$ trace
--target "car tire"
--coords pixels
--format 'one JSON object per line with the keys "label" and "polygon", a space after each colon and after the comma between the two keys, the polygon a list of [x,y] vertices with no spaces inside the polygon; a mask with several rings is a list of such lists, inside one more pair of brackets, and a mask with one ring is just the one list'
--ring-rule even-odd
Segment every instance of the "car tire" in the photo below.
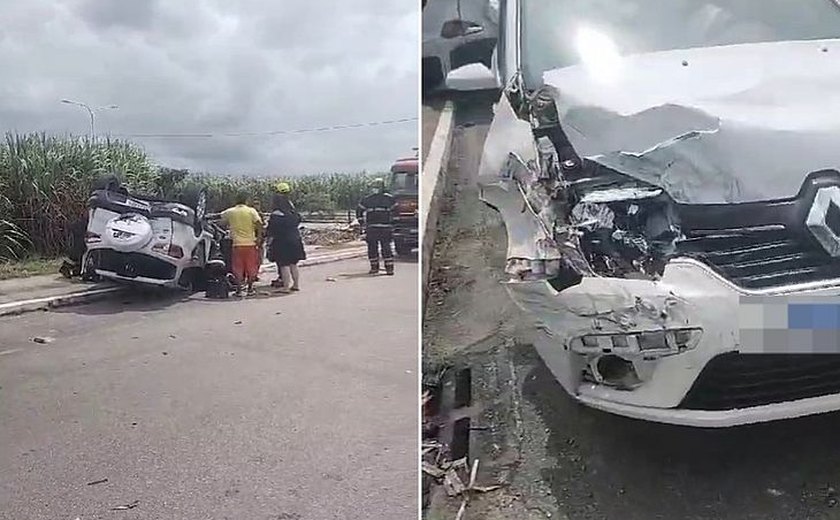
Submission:
{"label": "car tire", "polygon": [[206,215],[207,207],[207,189],[202,186],[190,186],[185,189],[180,202],[192,208],[195,212],[194,231],[198,237],[203,229],[203,222]]}
{"label": "car tire", "polygon": [[189,293],[194,294],[206,290],[207,277],[204,268],[193,267],[183,271],[180,281],[178,285]]}
{"label": "car tire", "polygon": [[92,185],[92,189],[95,191],[100,191],[102,190],[112,192],[117,192],[121,186],[121,182],[117,175],[111,174],[105,174],[107,175],[102,175],[95,179]]}
{"label": "car tire", "polygon": [[408,244],[401,240],[395,240],[395,249],[398,256],[403,257],[411,255],[412,249]]}
{"label": "car tire", "polygon": [[422,58],[421,72],[422,70],[422,88],[424,93],[428,92],[440,86],[445,81],[441,61],[435,57]]}

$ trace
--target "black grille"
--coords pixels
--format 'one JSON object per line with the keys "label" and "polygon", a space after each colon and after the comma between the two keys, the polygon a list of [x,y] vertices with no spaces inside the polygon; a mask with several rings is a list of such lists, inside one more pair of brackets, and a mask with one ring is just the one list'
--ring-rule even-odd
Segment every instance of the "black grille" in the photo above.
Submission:
{"label": "black grille", "polygon": [[840,354],[750,354],[729,353],[716,356],[703,369],[679,407],[684,409],[703,410],[726,410],[751,407],[840,393]]}
{"label": "black grille", "polygon": [[160,259],[137,253],[124,253],[107,249],[94,251],[94,261],[99,269],[112,272],[118,275],[132,278],[137,277],[142,277],[161,280],[171,280],[175,278],[176,266]]}
{"label": "black grille", "polygon": [[808,282],[840,277],[840,264],[828,254],[802,230],[795,234],[785,227],[780,225],[736,230],[717,230],[706,232],[694,231],[691,236],[678,244],[678,251],[682,254],[696,258],[713,267],[723,276],[741,287],[753,289]]}

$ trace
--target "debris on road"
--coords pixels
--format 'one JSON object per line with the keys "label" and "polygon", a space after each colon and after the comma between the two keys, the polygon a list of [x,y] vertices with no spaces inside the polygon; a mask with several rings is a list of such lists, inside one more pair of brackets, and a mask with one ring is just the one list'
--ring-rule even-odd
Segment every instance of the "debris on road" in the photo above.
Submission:
{"label": "debris on road", "polygon": [[332,277],[327,277],[326,280],[328,282],[335,282],[337,281],[336,278]]}
{"label": "debris on road", "polygon": [[128,504],[116,506],[112,508],[112,511],[121,511],[130,510],[135,508],[139,506],[139,501],[136,500]]}
{"label": "debris on road", "polygon": [[767,491],[771,496],[778,497],[783,495],[784,493],[783,491],[773,488],[768,488]]}
{"label": "debris on road", "polygon": [[449,497],[456,497],[464,494],[467,488],[463,482],[455,469],[451,469],[446,472],[443,481],[443,486]]}
{"label": "debris on road", "polygon": [[479,460],[475,459],[470,467],[466,456],[452,461],[453,452],[459,451],[448,445],[446,439],[442,442],[436,438],[441,430],[441,421],[446,422],[449,411],[441,409],[441,393],[444,386],[444,376],[448,371],[448,367],[438,367],[424,366],[422,405],[423,425],[422,424],[423,440],[421,447],[423,482],[424,508],[430,499],[434,487],[439,485],[450,499],[460,498],[461,502],[456,519],[461,520],[464,516],[469,502],[476,494],[489,492],[500,489],[503,485],[481,486],[477,484]]}
{"label": "debris on road", "polygon": [[234,325],[241,325],[243,322],[240,320],[238,320],[234,322]]}
{"label": "debris on road", "polygon": [[88,486],[92,486],[101,484],[106,483],[110,480],[107,478],[103,478],[105,479],[102,479],[90,482],[87,483]]}
{"label": "debris on road", "polygon": [[305,245],[330,246],[354,241],[358,239],[358,232],[353,229],[349,226],[341,226],[343,227],[312,229],[305,226],[301,233],[301,236]]}
{"label": "debris on road", "polygon": [[424,461],[422,464],[422,468],[423,472],[431,476],[436,479],[443,479],[446,475],[445,471],[435,466],[428,462]]}
{"label": "debris on road", "polygon": [[39,337],[37,336],[32,338],[32,341],[39,344],[47,344],[51,343],[55,341],[54,338],[48,337]]}

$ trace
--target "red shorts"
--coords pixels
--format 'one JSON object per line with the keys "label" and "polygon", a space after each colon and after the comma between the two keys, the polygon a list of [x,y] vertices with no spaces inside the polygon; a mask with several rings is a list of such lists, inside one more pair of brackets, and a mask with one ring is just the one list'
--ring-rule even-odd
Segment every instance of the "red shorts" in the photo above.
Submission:
{"label": "red shorts", "polygon": [[255,246],[236,246],[232,248],[232,271],[238,282],[251,282],[255,281],[258,275],[261,264],[261,250]]}

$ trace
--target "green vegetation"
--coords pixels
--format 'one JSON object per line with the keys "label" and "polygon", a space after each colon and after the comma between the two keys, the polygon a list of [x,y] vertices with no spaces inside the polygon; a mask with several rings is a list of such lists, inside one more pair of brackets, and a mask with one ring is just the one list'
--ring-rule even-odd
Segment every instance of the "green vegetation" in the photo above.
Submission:
{"label": "green vegetation", "polygon": [[23,258],[13,261],[0,261],[0,280],[19,278],[47,274],[53,274],[57,273],[62,263],[60,259],[54,259],[33,257],[35,258]]}
{"label": "green vegetation", "polygon": [[197,186],[208,189],[208,212],[217,212],[232,205],[236,192],[244,189],[262,211],[269,211],[274,184],[283,180],[292,186],[291,197],[300,211],[308,213],[327,212],[353,209],[368,188],[369,178],[367,174],[328,174],[286,178],[268,178],[240,177],[199,174],[154,165],[141,147],[126,141],[105,139],[95,141],[85,138],[39,134],[21,135],[7,134],[4,142],[0,143],[0,262],[6,262],[28,255],[44,258],[53,258],[64,253],[68,240],[68,228],[84,215],[89,194],[96,180],[111,174],[118,176],[131,192],[148,196],[178,198],[188,190]]}

